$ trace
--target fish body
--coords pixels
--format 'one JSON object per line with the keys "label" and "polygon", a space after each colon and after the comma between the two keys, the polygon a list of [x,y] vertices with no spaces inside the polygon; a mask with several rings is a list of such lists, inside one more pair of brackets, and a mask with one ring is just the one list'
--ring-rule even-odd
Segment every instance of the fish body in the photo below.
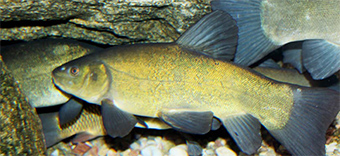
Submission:
{"label": "fish body", "polygon": [[22,91],[28,98],[30,104],[35,107],[51,106],[64,103],[70,99],[71,95],[65,93],[56,88],[51,79],[52,79],[51,73],[53,69],[71,60],[100,49],[100,48],[91,45],[68,39],[44,39],[40,40],[8,46],[1,49],[1,56],[7,67],[19,83]]}
{"label": "fish body", "polygon": [[[137,45],[120,46],[108,49],[95,55],[89,55],[87,60],[79,60],[76,66],[80,67],[81,62],[88,64],[82,70],[85,77],[82,83],[73,82],[83,86],[79,88],[73,88],[62,85],[70,82],[64,82],[60,83],[57,72],[54,73],[55,83],[62,89],[77,96],[78,97],[92,103],[100,104],[103,99],[114,99],[116,106],[123,110],[137,115],[153,117],[158,117],[158,113],[165,109],[185,109],[201,111],[210,110],[214,112],[214,116],[222,117],[226,114],[235,114],[247,112],[253,112],[254,116],[259,117],[259,113],[271,116],[280,116],[283,122],[273,123],[271,125],[281,124],[287,121],[289,114],[289,110],[293,102],[293,93],[290,86],[270,81],[266,78],[254,73],[249,70],[230,63],[217,60],[200,55],[195,55],[175,44],[143,44]],[[266,95],[268,91],[273,93],[272,98],[263,99],[266,101],[259,102],[257,95]],[[271,107],[276,107],[277,112],[261,111],[260,109],[267,107],[261,104],[271,105]],[[245,103],[252,107],[242,108],[241,103]],[[249,84],[247,88],[245,82],[257,82]],[[148,109],[144,109],[147,105]]]}
{"label": "fish body", "polygon": [[223,10],[231,14],[237,21],[239,29],[239,35],[238,46],[235,58],[235,63],[246,65],[250,65],[261,59],[272,51],[285,44],[291,42],[304,40],[304,43],[302,48],[303,64],[310,73],[314,79],[323,79],[340,70],[340,11],[340,0],[331,1],[317,0],[230,0],[213,0],[211,4],[213,10]]}
{"label": "fish body", "polygon": [[278,0],[263,0],[260,7],[261,13],[261,25],[266,36],[278,45],[283,45],[290,42],[295,41],[310,39],[322,39],[327,40],[333,43],[340,45],[340,13],[338,9],[340,9],[340,1],[338,0],[329,1],[321,0],[284,0],[286,1]]}
{"label": "fish body", "polygon": [[[69,62],[55,69],[52,73],[55,84],[65,91],[91,103],[100,104],[106,107],[108,98],[113,106],[106,108],[117,108],[122,111],[136,115],[159,118],[176,129],[186,132],[198,134],[204,134],[210,131],[213,116],[218,118],[224,125],[243,152],[253,154],[261,146],[260,123],[266,127],[274,137],[280,141],[286,148],[294,154],[314,154],[319,155],[324,154],[325,132],[339,110],[339,93],[328,89],[310,88],[279,82],[266,77],[246,67],[217,59],[216,55],[220,55],[220,49],[234,45],[225,45],[226,42],[220,42],[222,29],[205,28],[211,24],[218,24],[223,21],[222,17],[227,15],[219,11],[209,14],[191,28],[174,43],[146,44],[116,46]],[[208,20],[213,17],[219,20]],[[208,30],[211,34],[204,35]],[[237,39],[236,34],[232,39]]]}

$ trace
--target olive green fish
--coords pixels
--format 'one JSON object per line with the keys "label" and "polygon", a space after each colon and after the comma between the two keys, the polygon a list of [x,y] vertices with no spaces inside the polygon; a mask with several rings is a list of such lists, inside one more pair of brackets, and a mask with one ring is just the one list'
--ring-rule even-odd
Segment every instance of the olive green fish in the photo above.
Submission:
{"label": "olive green fish", "polygon": [[239,28],[239,37],[237,51],[235,55],[235,62],[244,65],[251,65],[262,58],[275,49],[287,43],[295,41],[305,40],[302,47],[303,64],[310,73],[314,79],[323,79],[331,75],[340,70],[340,0],[212,0],[211,5],[213,10],[223,10],[231,14],[236,21]]}
{"label": "olive green fish", "polygon": [[339,111],[339,93],[328,89],[304,87],[276,81],[263,76],[248,68],[229,62],[218,60],[219,56],[232,55],[235,49],[237,37],[237,29],[236,24],[230,16],[222,11],[216,11],[204,17],[186,32],[174,43],[144,44],[117,46],[73,60],[55,69],[52,73],[55,84],[65,91],[89,102],[102,105],[103,124],[111,136],[120,136],[111,131],[110,123],[122,122],[121,118],[109,116],[120,111],[146,117],[159,118],[175,129],[193,134],[204,134],[210,131],[213,117],[217,118],[221,121],[242,151],[248,154],[253,154],[261,145],[262,141],[260,131],[261,124],[265,126],[273,136],[283,144],[292,154],[321,155],[325,153],[325,132]]}
{"label": "olive green fish", "polygon": [[65,93],[56,88],[52,81],[51,73],[53,69],[71,60],[100,49],[100,48],[84,43],[67,39],[44,39],[40,40],[17,44],[1,48],[1,55],[3,60],[13,76],[19,83],[21,90],[28,98],[30,104],[34,107],[41,107],[57,105],[67,102],[71,97],[71,95]]}

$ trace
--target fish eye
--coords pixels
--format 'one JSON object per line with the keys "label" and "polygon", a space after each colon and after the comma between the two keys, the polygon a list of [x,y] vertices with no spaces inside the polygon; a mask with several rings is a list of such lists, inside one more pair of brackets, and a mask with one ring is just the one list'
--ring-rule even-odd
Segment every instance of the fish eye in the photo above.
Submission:
{"label": "fish eye", "polygon": [[71,67],[73,68],[70,68],[70,72],[73,76],[77,76],[79,73],[79,68],[75,67]]}

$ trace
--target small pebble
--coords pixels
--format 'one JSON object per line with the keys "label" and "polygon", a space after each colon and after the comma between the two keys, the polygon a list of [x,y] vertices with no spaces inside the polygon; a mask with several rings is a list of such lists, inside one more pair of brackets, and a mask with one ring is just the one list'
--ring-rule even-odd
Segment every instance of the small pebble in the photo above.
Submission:
{"label": "small pebble", "polygon": [[143,137],[141,137],[138,141],[138,142],[140,146],[140,148],[145,148],[147,144],[147,138]]}
{"label": "small pebble", "polygon": [[150,145],[156,145],[156,141],[154,140],[148,140],[146,144],[147,146]]}
{"label": "small pebble", "polygon": [[336,149],[337,143],[338,142],[333,142],[327,145],[326,146],[326,153],[334,153],[332,152]]}
{"label": "small pebble", "polygon": [[117,156],[117,152],[115,150],[111,149],[107,152],[106,156]]}
{"label": "small pebble", "polygon": [[58,156],[59,155],[59,151],[58,150],[54,150],[51,154],[51,156]]}
{"label": "small pebble", "polygon": [[209,149],[203,149],[203,156],[215,156],[216,155],[214,151],[215,150]]}
{"label": "small pebble", "polygon": [[152,145],[148,146],[141,150],[141,155],[144,156],[162,156],[163,154],[160,149],[158,149],[155,145]]}
{"label": "small pebble", "polygon": [[216,143],[214,141],[210,141],[207,145],[206,148],[209,149],[215,149]]}
{"label": "small pebble", "polygon": [[183,147],[176,146],[172,148],[169,150],[169,156],[188,156],[188,154],[186,150],[184,149],[183,148]]}
{"label": "small pebble", "polygon": [[217,156],[237,156],[237,155],[234,151],[229,148],[228,148],[225,146],[220,146],[222,147],[218,147],[216,150],[216,152]]}
{"label": "small pebble", "polygon": [[140,150],[141,149],[139,144],[136,142],[135,142],[131,144],[130,147],[132,150],[138,150],[136,149]]}
{"label": "small pebble", "polygon": [[72,148],[72,151],[74,154],[83,155],[88,151],[92,148],[91,147],[84,143],[80,142],[79,142],[73,150]]}

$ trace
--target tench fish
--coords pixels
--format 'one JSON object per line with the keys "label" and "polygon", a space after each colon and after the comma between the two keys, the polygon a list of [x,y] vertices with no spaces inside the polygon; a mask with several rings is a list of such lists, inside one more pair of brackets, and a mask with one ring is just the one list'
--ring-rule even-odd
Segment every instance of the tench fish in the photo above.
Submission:
{"label": "tench fish", "polygon": [[101,48],[84,43],[73,40],[65,39],[43,39],[41,40],[33,41],[2,47],[1,54],[3,60],[13,76],[19,83],[21,90],[27,97],[30,104],[34,107],[40,107],[51,106],[61,104],[66,102],[70,99],[71,95],[65,93],[56,88],[52,81],[51,73],[53,69],[69,61],[97,50],[100,50]]}
{"label": "tench fish", "polygon": [[211,5],[213,10],[223,10],[231,14],[236,21],[239,28],[239,37],[237,51],[235,55],[235,62],[239,64],[250,65],[259,60],[275,49],[287,43],[295,41],[305,40],[302,47],[303,64],[310,73],[314,79],[322,79],[328,77],[336,72],[340,70],[340,0],[277,0],[212,0]]}
{"label": "tench fish", "polygon": [[227,14],[222,11],[214,11],[204,17],[187,31],[174,43],[142,44],[117,46],[73,60],[53,70],[52,75],[55,84],[65,91],[91,103],[102,105],[103,124],[111,136],[120,136],[111,131],[109,124],[120,122],[122,127],[126,126],[123,121],[117,114],[121,111],[127,114],[159,118],[175,129],[185,132],[196,134],[204,134],[210,131],[213,117],[217,118],[221,121],[242,151],[249,155],[255,153],[260,146],[262,141],[260,132],[261,124],[294,155],[321,155],[325,153],[325,132],[339,111],[339,93],[328,89],[304,87],[276,81],[263,76],[246,67],[215,58],[234,53],[237,37],[237,29],[235,21]]}

